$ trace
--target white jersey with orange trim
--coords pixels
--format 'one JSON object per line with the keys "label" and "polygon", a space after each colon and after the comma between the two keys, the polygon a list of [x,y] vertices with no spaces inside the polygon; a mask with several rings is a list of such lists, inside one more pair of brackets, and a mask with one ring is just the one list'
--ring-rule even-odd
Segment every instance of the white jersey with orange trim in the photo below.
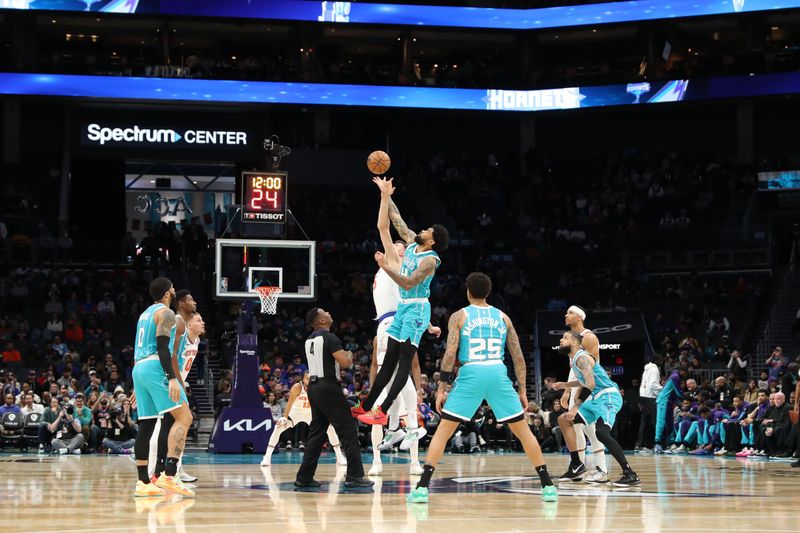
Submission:
{"label": "white jersey with orange trim", "polygon": [[[570,410],[574,405],[575,399],[580,393],[581,387],[573,387],[573,392],[570,396],[569,403]],[[577,376],[571,366],[568,379],[568,382],[577,381]],[[592,333],[590,329],[585,329],[580,333],[581,337],[587,333]]]}
{"label": "white jersey with orange trim", "polygon": [[199,335],[193,343],[189,338],[188,331],[186,331],[182,337],[179,345],[178,354],[178,363],[181,376],[184,383],[187,381],[188,376],[198,352],[200,340]]}
{"label": "white jersey with orange trim", "polygon": [[375,275],[373,286],[373,298],[376,310],[376,318],[380,318],[389,313],[393,313],[397,311],[400,300],[400,294],[399,287],[383,269],[379,269]]}
{"label": "white jersey with orange trim", "polygon": [[296,398],[289,413],[288,418],[291,419],[294,424],[301,422],[305,422],[309,424],[312,418],[311,408],[306,388],[303,383],[300,383],[301,391]]}

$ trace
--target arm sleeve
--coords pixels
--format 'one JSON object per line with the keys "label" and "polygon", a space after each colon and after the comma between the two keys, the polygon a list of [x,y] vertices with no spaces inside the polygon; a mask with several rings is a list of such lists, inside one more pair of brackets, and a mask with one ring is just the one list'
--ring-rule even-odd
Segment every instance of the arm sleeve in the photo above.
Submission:
{"label": "arm sleeve", "polygon": [[170,349],[170,337],[165,335],[157,336],[157,350],[160,363],[168,379],[175,379],[176,377],[174,374]]}

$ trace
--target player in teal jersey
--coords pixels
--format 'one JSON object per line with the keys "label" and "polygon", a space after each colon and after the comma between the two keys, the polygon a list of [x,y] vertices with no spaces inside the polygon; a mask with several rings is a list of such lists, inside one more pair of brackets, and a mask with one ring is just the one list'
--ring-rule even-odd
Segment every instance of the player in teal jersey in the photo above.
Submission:
{"label": "player in teal jersey", "polygon": [[622,468],[622,476],[613,485],[625,487],[640,485],[640,480],[627,461],[621,446],[610,434],[617,415],[622,405],[622,397],[618,387],[610,378],[599,362],[593,355],[581,348],[582,335],[568,330],[562,337],[559,344],[559,353],[570,356],[571,366],[577,379],[569,382],[558,382],[552,387],[557,390],[562,390],[568,387],[581,387],[581,391],[572,408],[558,418],[560,428],[570,451],[571,461],[567,471],[558,480],[571,481],[580,478],[586,469],[579,456],[574,424],[589,424],[596,423],[596,435]]}
{"label": "player in teal jersey", "polygon": [[[184,365],[181,360],[185,343],[188,323],[192,316],[196,313],[197,305],[189,290],[183,289],[175,292],[176,320],[170,335],[170,346],[172,350],[172,363],[173,369],[181,384],[181,399],[188,402],[185,392],[184,373],[188,375],[188,370],[184,372]],[[168,436],[174,421],[172,414],[166,412],[156,425],[150,446],[150,471],[151,477],[159,477],[164,472],[167,457],[168,443]],[[178,475],[183,482],[196,482],[198,478],[185,472],[181,463],[178,470]]]}
{"label": "player in teal jersey", "polygon": [[[437,224],[417,234],[410,230],[402,219],[395,203],[389,198],[388,215],[402,239],[408,243],[399,268],[381,252],[375,253],[376,262],[400,288],[400,302],[394,319],[387,331],[388,343],[382,366],[370,388],[369,394],[362,404],[353,409],[353,414],[364,423],[385,425],[388,421],[387,412],[405,385],[410,374],[413,359],[423,334],[430,324],[431,308],[428,298],[430,294],[430,285],[436,270],[442,262],[437,254],[447,248],[449,237],[447,230],[444,226]],[[377,399],[391,379],[391,385],[381,405],[373,409]],[[392,187],[390,181],[376,180],[382,193]]]}
{"label": "player in teal jersey", "polygon": [[[175,313],[169,308],[176,294],[169,279],[161,277],[152,281],[148,289],[155,303],[142,313],[137,324],[134,358],[135,364],[133,372],[135,404],[138,413],[139,427],[135,447],[135,456],[139,480],[136,487],[135,496],[155,496],[165,494],[163,489],[186,496],[194,496],[194,492],[182,485],[180,479],[176,477],[178,460],[183,451],[187,431],[192,419],[187,402],[181,399],[182,388],[173,363],[170,347],[170,335],[175,322]],[[152,486],[148,470],[150,440],[158,418],[169,411],[176,420],[168,435],[169,449],[165,475],[156,482],[157,487]]]}
{"label": "player in teal jersey", "polygon": [[[476,272],[467,276],[467,295],[470,305],[452,314],[449,321],[447,349],[441,364],[441,384],[437,392],[436,409],[442,414],[442,419],[431,441],[420,481],[407,497],[408,503],[427,503],[429,482],[449,440],[460,424],[470,420],[485,398],[495,414],[498,422],[505,422],[520,441],[527,456],[539,475],[542,487],[542,496],[545,502],[557,501],[557,492],[550,477],[538,442],[532,433],[523,416],[528,404],[526,389],[526,365],[517,334],[510,319],[501,311],[487,304],[486,299],[491,291],[491,280],[486,274]],[[515,392],[503,361],[506,346],[511,355],[519,390]],[[456,353],[462,366],[450,391],[445,390],[452,380]]]}

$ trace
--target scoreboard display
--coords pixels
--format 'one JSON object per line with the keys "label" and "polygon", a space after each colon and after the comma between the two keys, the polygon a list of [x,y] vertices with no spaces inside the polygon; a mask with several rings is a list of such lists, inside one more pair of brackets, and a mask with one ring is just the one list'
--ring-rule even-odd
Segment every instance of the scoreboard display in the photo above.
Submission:
{"label": "scoreboard display", "polygon": [[286,223],[287,173],[283,172],[242,172],[242,221],[247,222],[258,222],[280,224]]}

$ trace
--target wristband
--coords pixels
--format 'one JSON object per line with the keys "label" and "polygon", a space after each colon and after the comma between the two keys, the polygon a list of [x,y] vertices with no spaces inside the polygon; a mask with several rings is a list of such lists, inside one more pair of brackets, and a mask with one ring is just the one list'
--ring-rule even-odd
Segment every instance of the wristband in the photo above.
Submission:
{"label": "wristband", "polygon": [[440,381],[444,382],[449,384],[453,382],[454,378],[454,376],[453,372],[441,371],[440,372]]}

